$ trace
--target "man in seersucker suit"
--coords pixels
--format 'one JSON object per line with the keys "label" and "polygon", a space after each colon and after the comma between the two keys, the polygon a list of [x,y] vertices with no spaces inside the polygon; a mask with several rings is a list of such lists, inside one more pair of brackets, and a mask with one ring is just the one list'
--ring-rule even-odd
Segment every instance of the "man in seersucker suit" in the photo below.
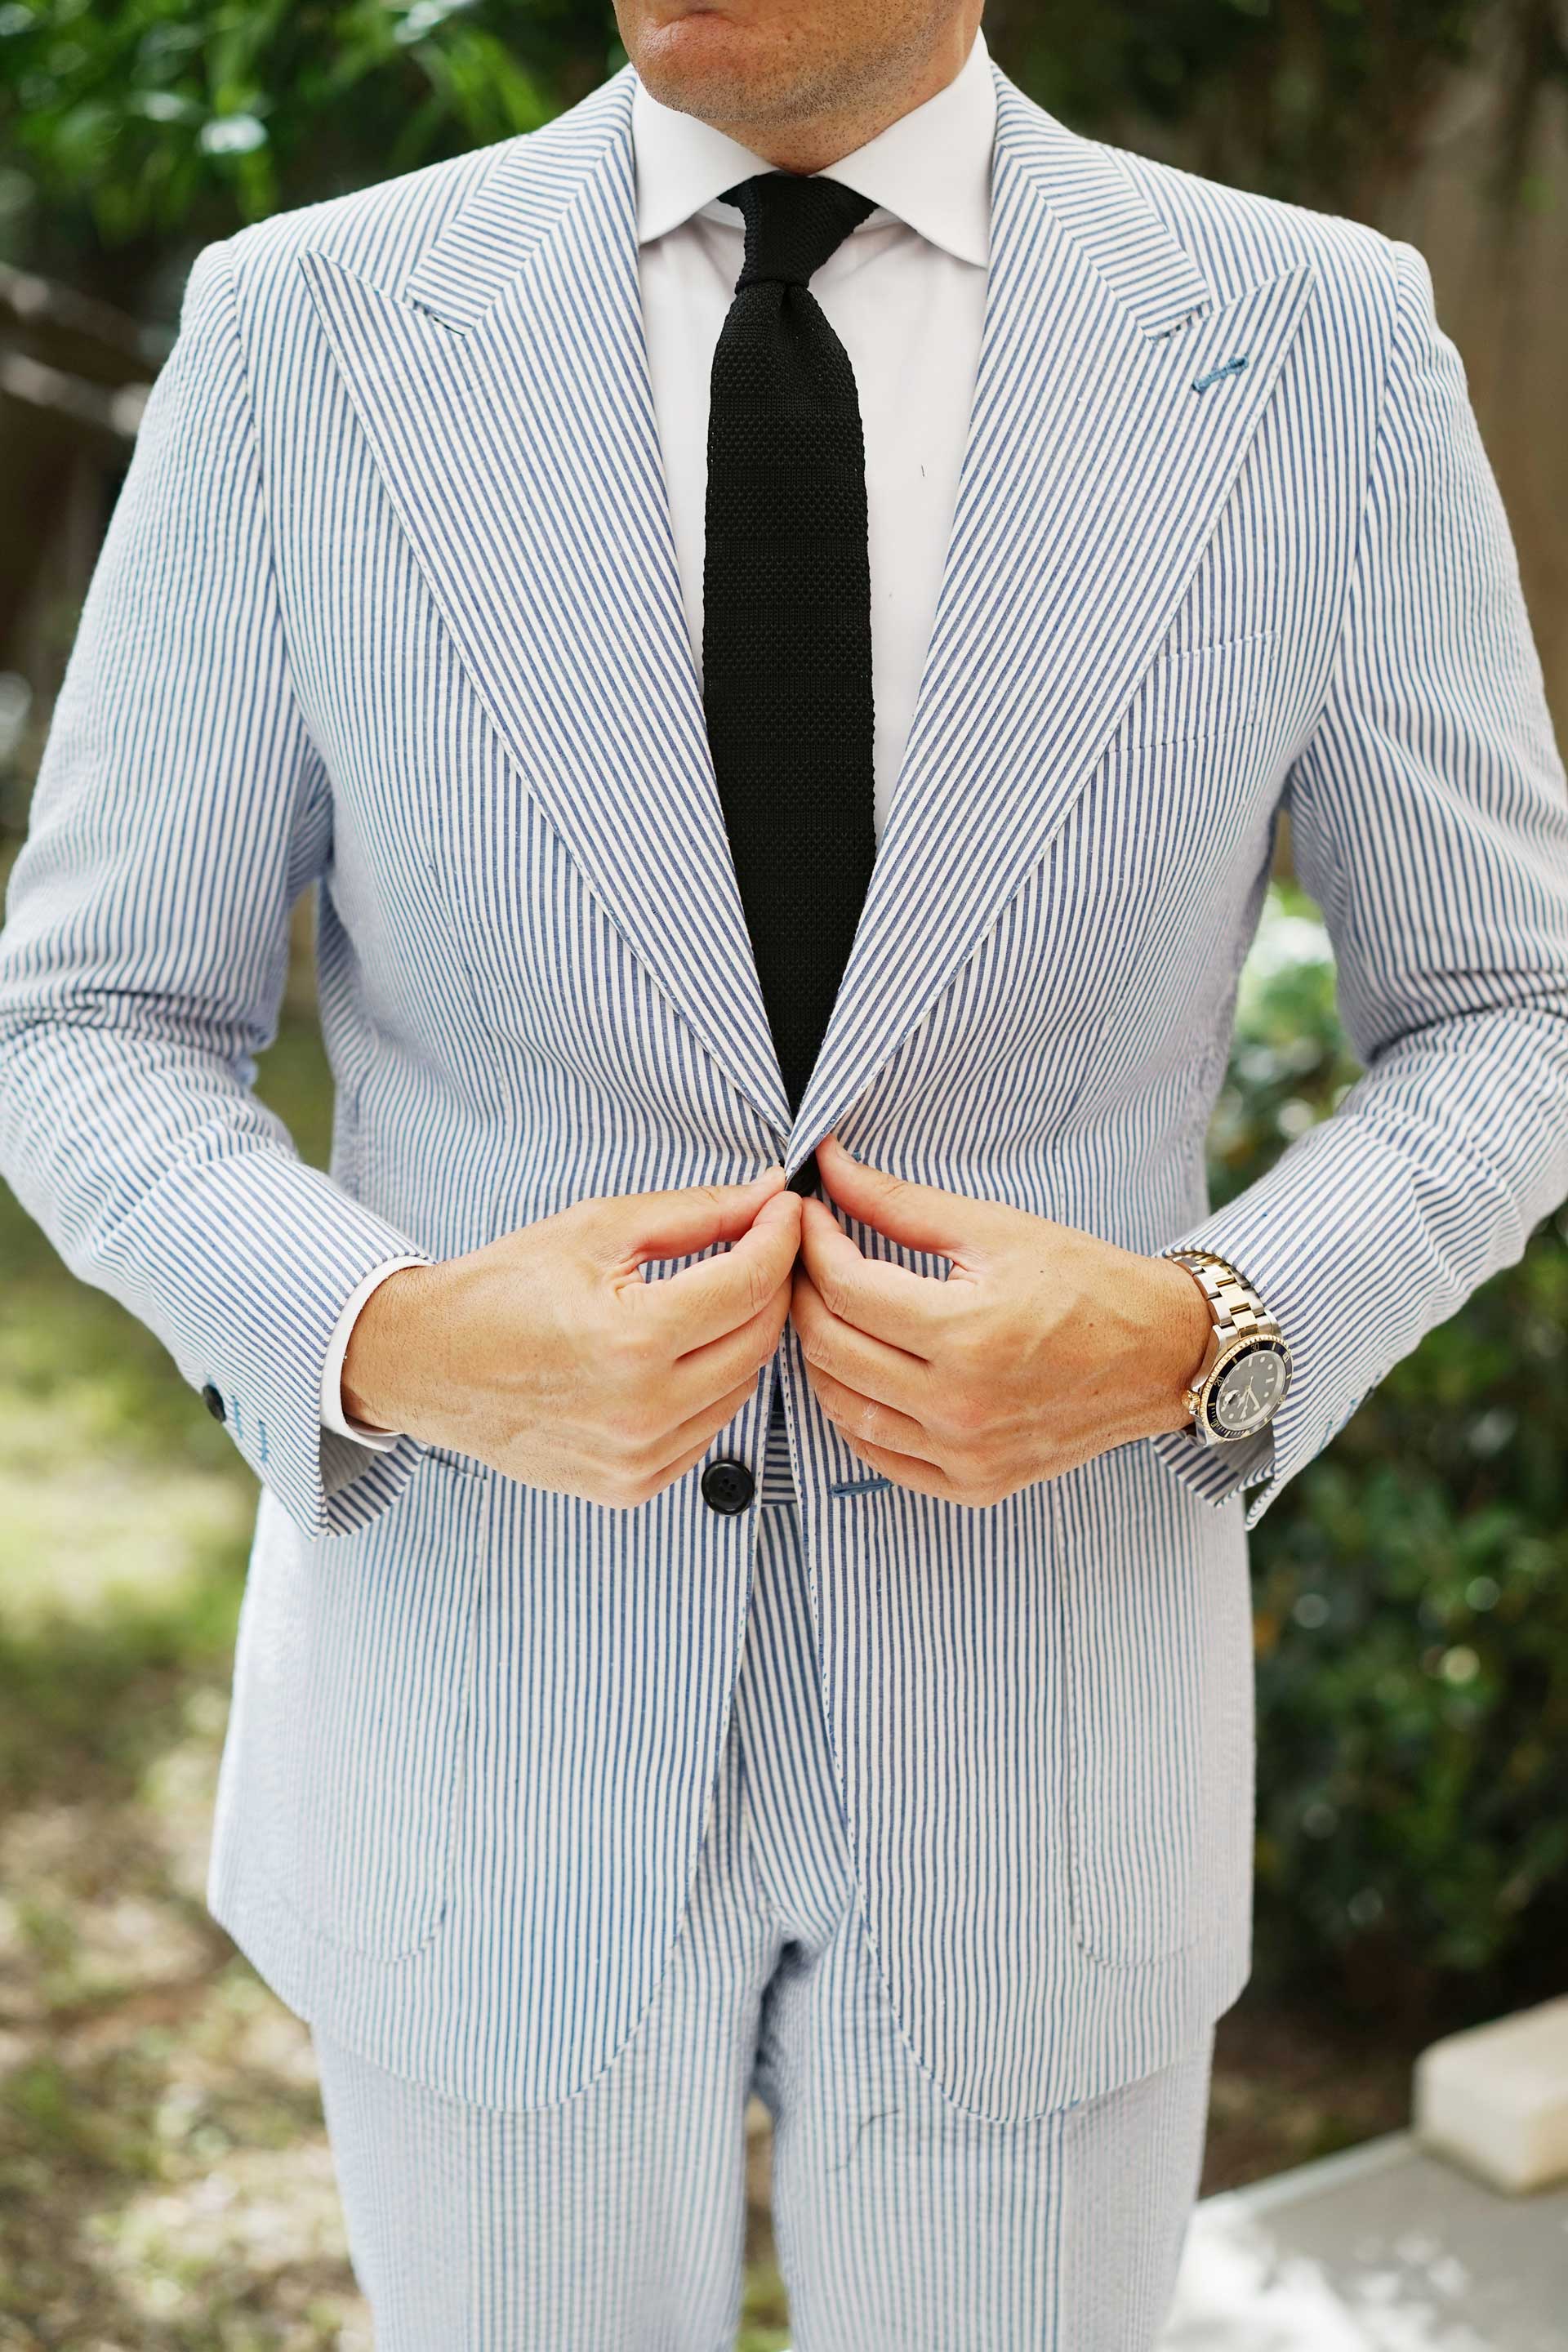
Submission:
{"label": "man in seersucker suit", "polygon": [[[1078,135],[994,68],[968,0],[616,0],[628,65],[540,131],[242,232],[200,254],[83,616],[0,940],[0,1144],[8,1178],[69,1264],[156,1329],[261,1482],[207,1892],[214,1913],[313,2032],[354,2261],[388,2352],[720,2352],[737,2326],[747,2095],[773,2112],[776,2223],[798,2352],[1142,2352],[1160,2331],[1198,2169],[1214,2023],[1247,1973],[1252,1744],[1246,1531],[1394,1362],[1502,1265],[1568,1190],[1568,804],[1504,516],[1421,254],[1365,227],[1224,187]],[[1238,1200],[1209,1212],[1203,1143],[1283,811],[1331,932],[1361,1082]],[[330,1174],[307,1168],[250,1085],[276,1021],[292,901],[311,884],[336,1115]]]}

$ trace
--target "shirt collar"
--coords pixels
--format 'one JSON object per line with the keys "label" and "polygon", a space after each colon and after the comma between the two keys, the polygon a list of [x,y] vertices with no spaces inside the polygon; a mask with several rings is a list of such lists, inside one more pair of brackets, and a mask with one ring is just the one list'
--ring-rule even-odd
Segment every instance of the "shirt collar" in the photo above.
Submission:
{"label": "shirt collar", "polygon": [[[988,261],[992,156],[995,121],[995,88],[984,36],[978,27],[966,63],[952,82],[855,151],[826,168],[822,175],[851,186],[923,236],[965,261],[984,267]],[[666,106],[635,79],[632,115],[639,245],[647,244],[700,211],[742,230],[739,210],[717,201],[722,190],[749,176],[775,167],[700,118]]]}

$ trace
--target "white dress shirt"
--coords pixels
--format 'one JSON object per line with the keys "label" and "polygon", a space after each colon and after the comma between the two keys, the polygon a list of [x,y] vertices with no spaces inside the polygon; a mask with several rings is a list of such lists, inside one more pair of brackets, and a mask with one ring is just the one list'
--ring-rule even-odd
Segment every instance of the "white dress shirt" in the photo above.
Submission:
{"label": "white dress shirt", "polygon": [[[812,277],[811,289],[847,351],[856,376],[865,437],[873,665],[875,824],[879,838],[886,822],[934,620],[973,400],[987,285],[995,92],[985,43],[978,28],[966,62],[953,81],[821,174],[857,189],[876,205]],[[744,257],[742,214],[719,199],[721,191],[773,165],[698,117],[663,106],[638,81],[632,102],[641,305],[684,609],[698,675],[701,675],[708,419],[712,354]],[[323,1370],[321,1413],[325,1426],[383,1449],[396,1438],[345,1418],[341,1404],[342,1366],[352,1326],[371,1290],[394,1271],[428,1259],[404,1255],[374,1267],[344,1305]]]}

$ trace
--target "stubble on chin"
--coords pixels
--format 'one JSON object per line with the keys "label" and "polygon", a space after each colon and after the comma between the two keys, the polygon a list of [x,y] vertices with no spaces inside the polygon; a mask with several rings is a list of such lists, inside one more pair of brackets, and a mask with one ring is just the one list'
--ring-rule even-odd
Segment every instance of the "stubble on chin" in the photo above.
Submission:
{"label": "stubble on chin", "polygon": [[826,55],[811,22],[787,16],[763,26],[750,26],[716,8],[689,11],[643,33],[636,62],[640,79],[659,103],[720,125],[744,142],[747,132],[785,131],[796,122],[858,107],[875,98],[879,79],[853,59]]}

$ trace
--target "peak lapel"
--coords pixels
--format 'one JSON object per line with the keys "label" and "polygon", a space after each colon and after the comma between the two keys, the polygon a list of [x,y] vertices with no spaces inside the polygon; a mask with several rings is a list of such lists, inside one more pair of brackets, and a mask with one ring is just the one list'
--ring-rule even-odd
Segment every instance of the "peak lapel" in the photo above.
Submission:
{"label": "peak lapel", "polygon": [[721,1066],[781,1134],[790,1118],[733,872],[685,622],[641,320],[628,68],[543,131],[508,148],[397,292],[381,289],[322,243],[300,257],[323,328],[392,500],[475,690],[516,765],[631,946]]}
{"label": "peak lapel", "polygon": [[[821,1053],[790,1137],[785,1163],[792,1173],[921,1018],[1046,851],[1160,645],[1232,484],[1308,301],[1314,272],[1305,262],[1220,304],[1191,258],[1109,153],[1058,125],[995,68],[998,94],[988,293],[976,386],[942,583],[913,720],[862,916]],[[1239,355],[1247,366],[1194,393],[1194,381]]]}

